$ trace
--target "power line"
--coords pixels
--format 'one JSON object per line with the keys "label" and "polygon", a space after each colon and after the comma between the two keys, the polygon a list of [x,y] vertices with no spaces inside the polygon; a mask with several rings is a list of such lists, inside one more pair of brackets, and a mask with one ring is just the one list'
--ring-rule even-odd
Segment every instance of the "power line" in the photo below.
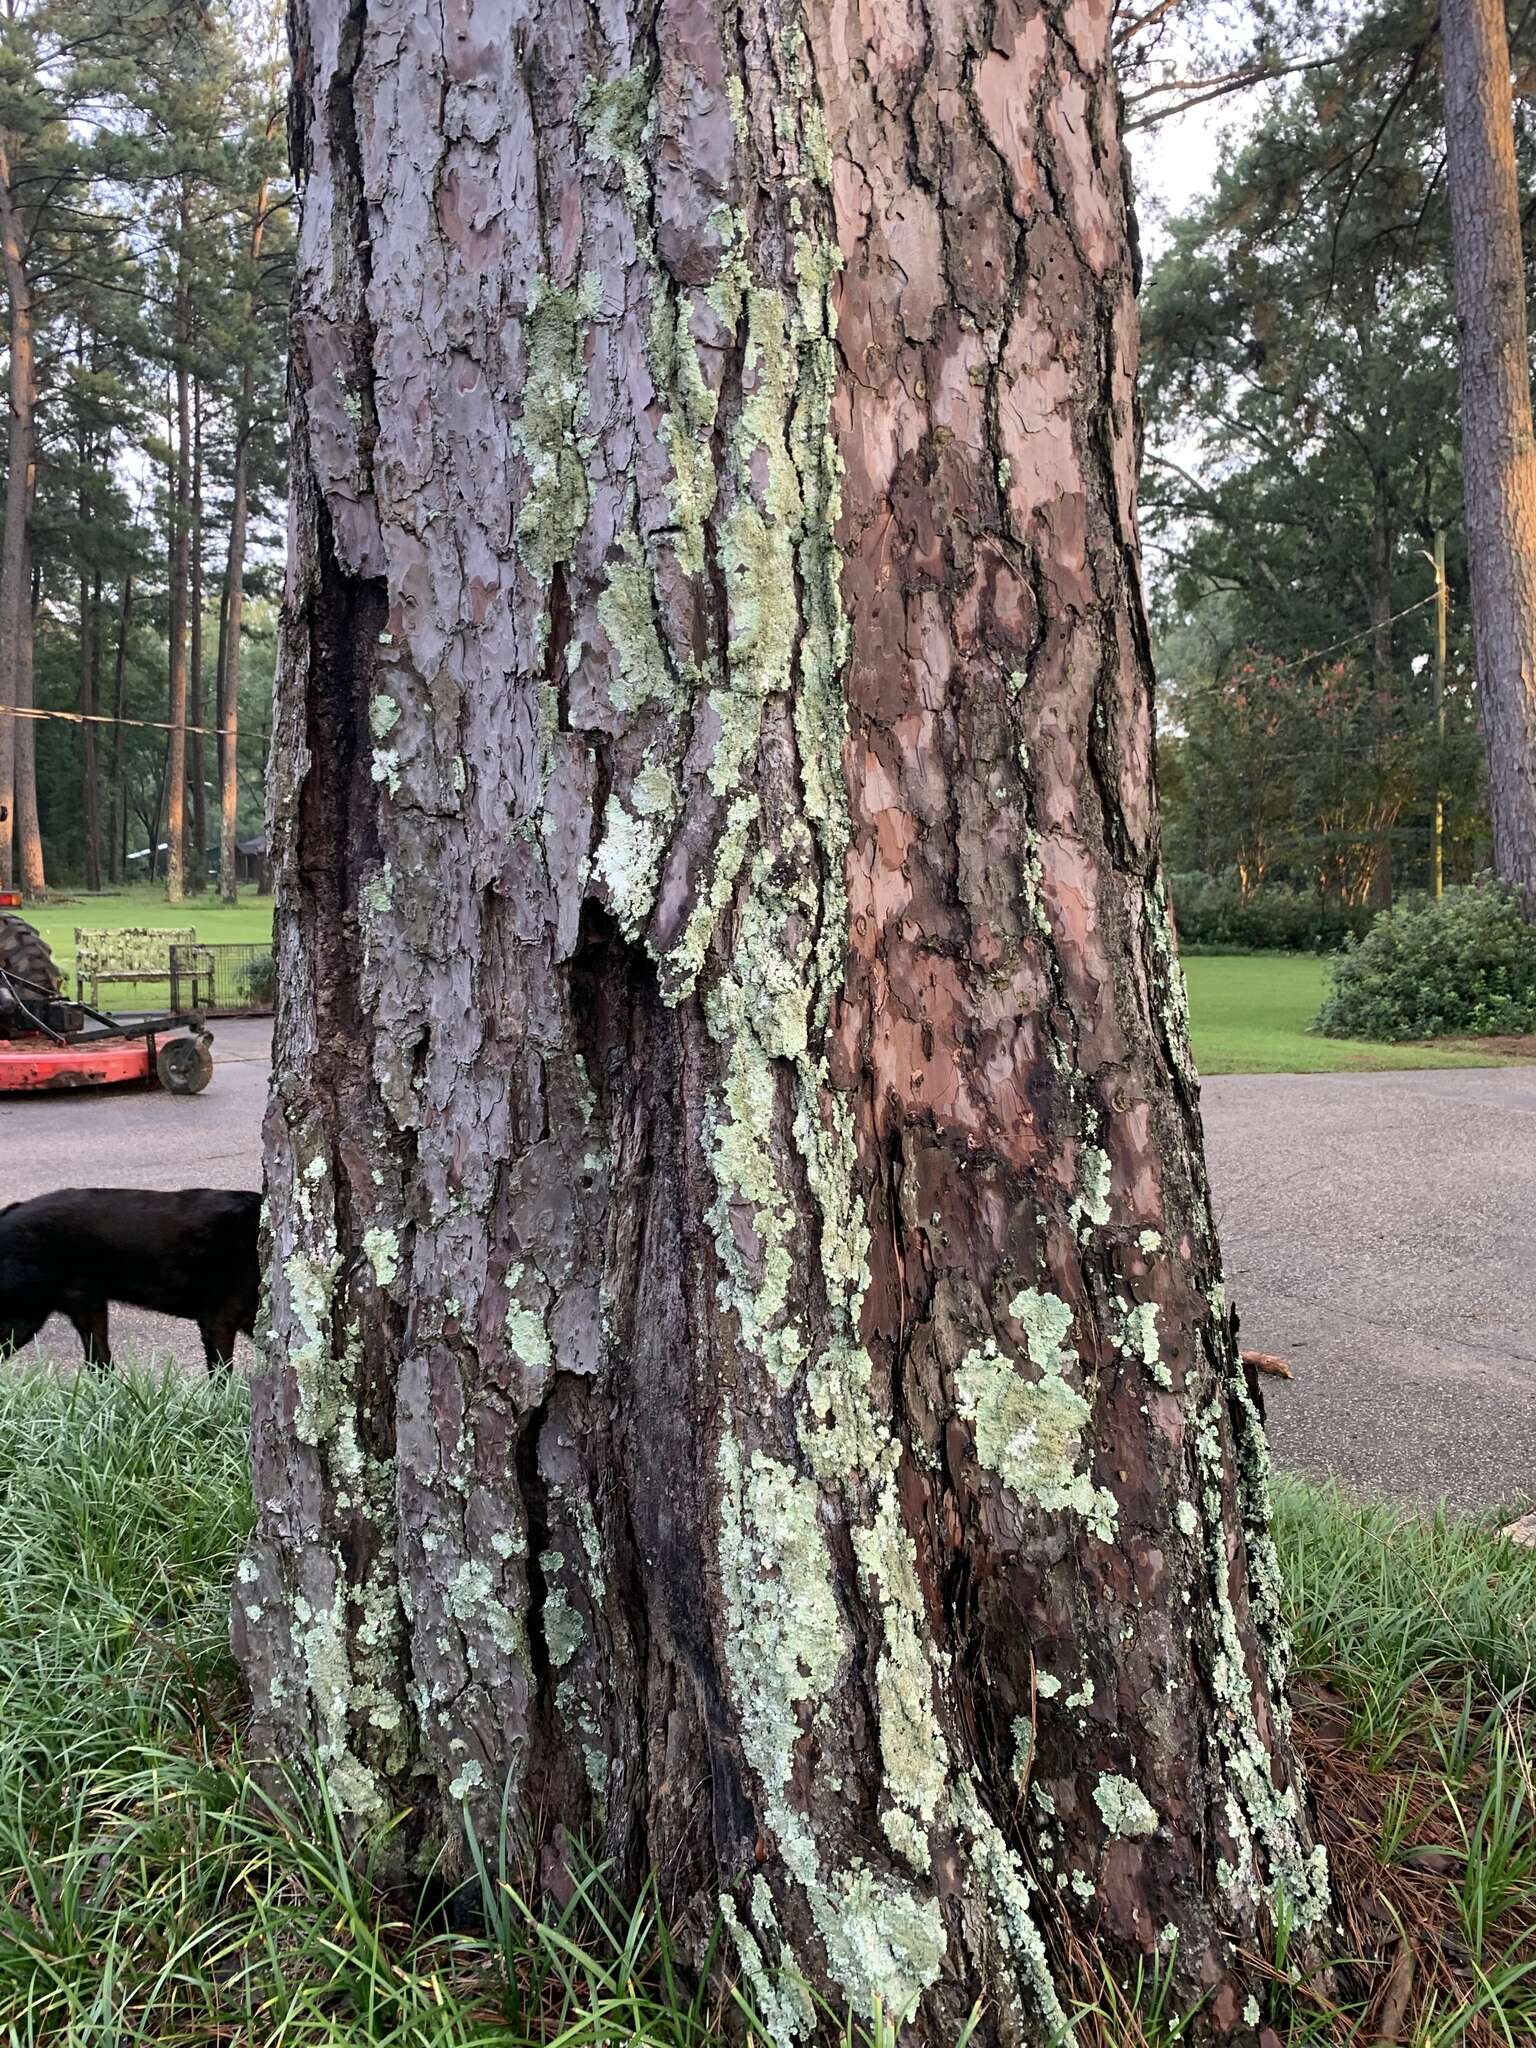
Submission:
{"label": "power line", "polygon": [[111,726],[120,726],[214,737],[238,739],[238,728],[233,726],[225,728],[130,718],[118,718],[112,714],[85,714],[74,711],[35,707],[0,706],[0,715],[37,721],[53,719],[80,725],[88,723]]}

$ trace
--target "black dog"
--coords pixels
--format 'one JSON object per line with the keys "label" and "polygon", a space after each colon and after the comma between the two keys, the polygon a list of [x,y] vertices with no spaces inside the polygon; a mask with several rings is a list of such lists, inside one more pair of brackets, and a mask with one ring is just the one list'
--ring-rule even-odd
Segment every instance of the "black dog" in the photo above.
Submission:
{"label": "black dog", "polygon": [[197,1321],[210,1373],[222,1373],[232,1360],[237,1332],[253,1333],[259,1289],[257,1244],[261,1196],[252,1192],[195,1189],[167,1192],[121,1189],[67,1189],[0,1209],[0,1355],[29,1341],[54,1312],[68,1315],[81,1339],[88,1363],[109,1367],[108,1304],[123,1303]]}

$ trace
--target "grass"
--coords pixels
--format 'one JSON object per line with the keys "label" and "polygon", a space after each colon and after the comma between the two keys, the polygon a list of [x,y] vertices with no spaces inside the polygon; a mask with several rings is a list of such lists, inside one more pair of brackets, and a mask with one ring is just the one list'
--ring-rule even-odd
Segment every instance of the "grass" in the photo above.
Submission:
{"label": "grass", "polygon": [[[507,1869],[482,1871],[475,1931],[422,1921],[345,1864],[327,1808],[291,1789],[280,1806],[249,1771],[239,1744],[240,1700],[226,1642],[227,1587],[249,1523],[244,1389],[178,1378],[60,1376],[14,1370],[0,1377],[0,2041],[8,2048],[208,2048],[595,2048],[615,2041],[689,2048],[762,2033],[745,2010],[729,2024],[716,1979],[696,1990],[649,1895],[623,1908],[590,1872],[566,1910],[529,1905]],[[1388,2035],[1408,2048],[1506,2048],[1536,2038],[1536,1821],[1525,1692],[1536,1647],[1536,1559],[1474,1523],[1420,1522],[1290,1480],[1278,1488],[1278,1533],[1298,1645],[1297,1720],[1334,1866],[1345,1944],[1330,1986],[1276,1971],[1266,2002],[1280,2042],[1360,2044]],[[1133,1985],[1095,1981],[1093,1956],[1081,1957],[1084,2048],[1170,2048],[1190,2031],[1155,1969]],[[845,2048],[896,2048],[888,2018],[865,2027],[828,2023]]]}
{"label": "grass", "polygon": [[1267,953],[1244,955],[1191,955],[1183,959],[1190,1003],[1192,1047],[1201,1074],[1364,1071],[1472,1067],[1508,1064],[1501,1055],[1471,1047],[1443,1047],[1333,1039],[1310,1035],[1309,1028],[1325,993],[1326,961],[1313,955]]}
{"label": "grass", "polygon": [[[258,897],[253,887],[242,888],[237,906],[224,906],[212,892],[175,906],[166,902],[163,888],[141,884],[99,893],[54,893],[46,903],[24,905],[19,914],[42,934],[73,993],[76,928],[111,931],[137,925],[154,929],[193,929],[203,942],[270,945],[272,930],[272,899]],[[131,1010],[164,1007],[168,987],[163,980],[157,983],[103,985],[100,998],[107,1009]]]}

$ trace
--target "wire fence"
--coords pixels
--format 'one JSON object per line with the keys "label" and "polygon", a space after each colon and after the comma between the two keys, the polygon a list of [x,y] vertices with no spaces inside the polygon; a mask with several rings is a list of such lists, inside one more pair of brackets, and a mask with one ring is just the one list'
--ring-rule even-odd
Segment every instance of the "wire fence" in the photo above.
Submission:
{"label": "wire fence", "polygon": [[258,943],[200,943],[171,945],[169,952],[171,1008],[200,1011],[209,1016],[248,1016],[270,1014],[274,1008],[275,964],[271,948]]}

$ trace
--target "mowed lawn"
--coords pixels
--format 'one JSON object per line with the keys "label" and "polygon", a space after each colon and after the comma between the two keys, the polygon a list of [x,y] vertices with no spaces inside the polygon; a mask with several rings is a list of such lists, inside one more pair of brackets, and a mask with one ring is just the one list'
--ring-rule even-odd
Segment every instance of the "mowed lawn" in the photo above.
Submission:
{"label": "mowed lawn", "polygon": [[[128,927],[193,930],[202,942],[269,946],[272,932],[272,899],[258,897],[253,887],[241,890],[237,906],[224,906],[212,892],[175,906],[166,902],[163,889],[143,885],[100,894],[60,893],[45,904],[24,904],[19,913],[47,941],[72,993],[76,928],[94,931],[118,930]],[[165,999],[165,984],[104,987],[101,997],[108,1008],[156,1006]]]}
{"label": "mowed lawn", "polygon": [[[1185,958],[1195,1060],[1202,1074],[1357,1071],[1507,1064],[1503,1056],[1465,1044],[1444,1048],[1326,1039],[1308,1030],[1325,992],[1327,963],[1317,955],[1266,954],[1196,955]],[[212,894],[172,907],[161,891],[146,885],[98,895],[72,894],[21,912],[42,934],[67,978],[73,976],[75,927],[94,929],[191,927],[202,941],[265,945],[271,938],[272,902],[245,888],[236,907],[225,907]]]}
{"label": "mowed lawn", "polygon": [[1202,1074],[1359,1071],[1500,1065],[1508,1063],[1502,1056],[1464,1045],[1454,1049],[1411,1044],[1390,1045],[1321,1037],[1308,1030],[1326,991],[1327,962],[1318,956],[1269,953],[1240,955],[1194,955],[1185,958],[1194,1058]]}

